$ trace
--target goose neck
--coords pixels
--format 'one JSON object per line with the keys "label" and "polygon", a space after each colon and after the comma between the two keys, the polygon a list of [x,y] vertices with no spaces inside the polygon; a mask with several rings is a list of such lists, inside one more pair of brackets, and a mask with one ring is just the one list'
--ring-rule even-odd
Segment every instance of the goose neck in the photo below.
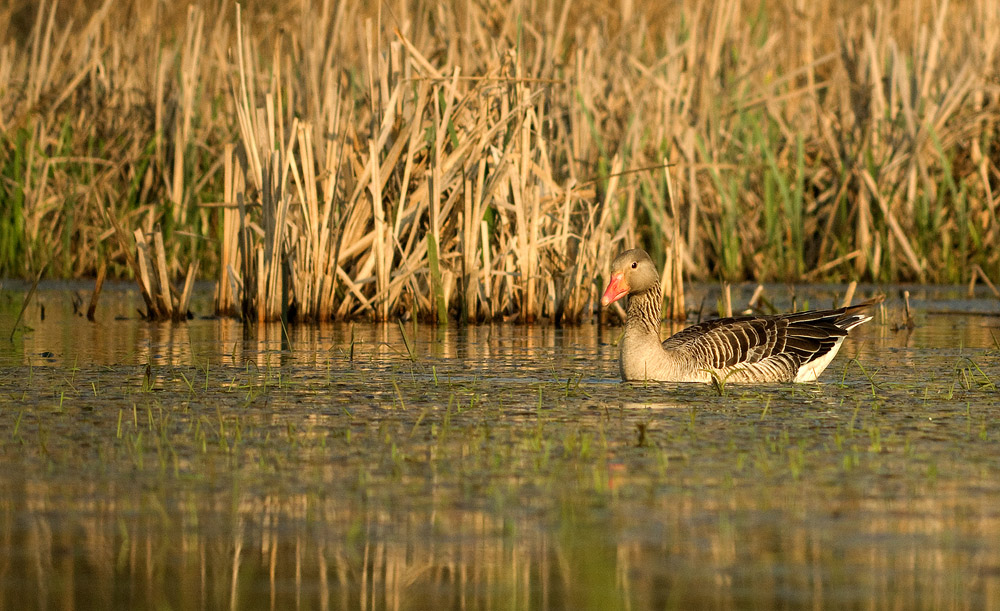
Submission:
{"label": "goose neck", "polygon": [[643,292],[637,293],[629,296],[626,321],[626,332],[637,332],[645,335],[650,334],[659,337],[660,311],[662,299],[660,286],[658,282],[651,288]]}

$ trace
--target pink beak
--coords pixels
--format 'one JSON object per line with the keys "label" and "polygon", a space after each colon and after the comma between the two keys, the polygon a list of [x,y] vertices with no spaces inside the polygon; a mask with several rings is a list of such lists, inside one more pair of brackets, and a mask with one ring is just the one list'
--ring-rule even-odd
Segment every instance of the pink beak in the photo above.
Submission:
{"label": "pink beak", "polygon": [[612,276],[603,294],[601,301],[602,306],[605,307],[623,297],[629,292],[629,288],[624,279],[624,271]]}

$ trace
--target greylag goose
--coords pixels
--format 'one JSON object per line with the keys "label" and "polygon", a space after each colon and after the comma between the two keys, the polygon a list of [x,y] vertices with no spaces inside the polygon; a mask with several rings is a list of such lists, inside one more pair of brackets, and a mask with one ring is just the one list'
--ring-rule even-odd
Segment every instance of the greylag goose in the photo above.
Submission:
{"label": "greylag goose", "polygon": [[661,343],[659,335],[661,303],[661,288],[657,271],[649,255],[641,249],[631,249],[620,254],[612,263],[610,281],[602,296],[602,305],[606,306],[628,295],[625,329],[621,344],[620,370],[623,380],[641,380],[683,382],[711,382],[714,375],[727,382],[754,383],[815,381],[836,355],[849,330],[872,319],[862,311],[877,303],[879,299],[848,307],[769,316],[744,316],[707,321],[682,330]]}

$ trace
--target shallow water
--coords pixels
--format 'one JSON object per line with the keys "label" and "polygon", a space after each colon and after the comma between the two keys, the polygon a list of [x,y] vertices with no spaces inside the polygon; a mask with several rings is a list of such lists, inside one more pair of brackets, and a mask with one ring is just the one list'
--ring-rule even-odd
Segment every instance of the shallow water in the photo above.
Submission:
{"label": "shallow water", "polygon": [[[249,328],[230,320],[196,318],[181,324],[150,324],[137,320],[138,297],[124,286],[106,288],[95,324],[73,314],[73,293],[89,297],[87,285],[43,285],[12,341],[6,341],[24,297],[24,286],[7,282],[0,301],[0,607],[125,608],[553,608],[1000,607],[1000,303],[984,293],[969,301],[960,288],[910,288],[917,327],[895,331],[902,318],[895,292],[876,320],[856,330],[818,384],[746,388],[618,383],[615,326],[529,327],[502,325],[440,329],[406,323],[410,352],[397,325],[348,324]],[[796,288],[798,306],[827,307],[841,287]],[[695,287],[688,302],[714,309],[714,287]],[[781,309],[792,306],[789,287],[769,287],[768,294]],[[745,303],[752,287],[738,287],[733,302]],[[210,310],[207,292],[195,304],[196,312]]]}

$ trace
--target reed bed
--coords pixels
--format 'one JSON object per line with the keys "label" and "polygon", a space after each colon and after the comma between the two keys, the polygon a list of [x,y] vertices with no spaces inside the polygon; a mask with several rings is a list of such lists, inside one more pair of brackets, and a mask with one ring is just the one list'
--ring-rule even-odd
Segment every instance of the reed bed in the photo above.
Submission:
{"label": "reed bed", "polygon": [[126,253],[137,246],[114,239],[113,217],[128,235],[151,236],[160,225],[166,274],[177,279],[194,264],[217,279],[217,310],[254,319],[402,318],[574,322],[593,315],[611,256],[626,245],[643,244],[663,267],[669,315],[683,315],[682,278],[772,281],[848,280],[957,282],[1000,276],[997,131],[1000,5],[984,0],[873,2],[736,1],[604,4],[522,2],[496,6],[425,2],[365,3],[297,2],[246,7],[210,1],[184,9],[136,2],[16,2],[0,11],[0,274],[29,276],[45,265],[53,275],[87,275],[106,263],[111,276],[136,275]]}

